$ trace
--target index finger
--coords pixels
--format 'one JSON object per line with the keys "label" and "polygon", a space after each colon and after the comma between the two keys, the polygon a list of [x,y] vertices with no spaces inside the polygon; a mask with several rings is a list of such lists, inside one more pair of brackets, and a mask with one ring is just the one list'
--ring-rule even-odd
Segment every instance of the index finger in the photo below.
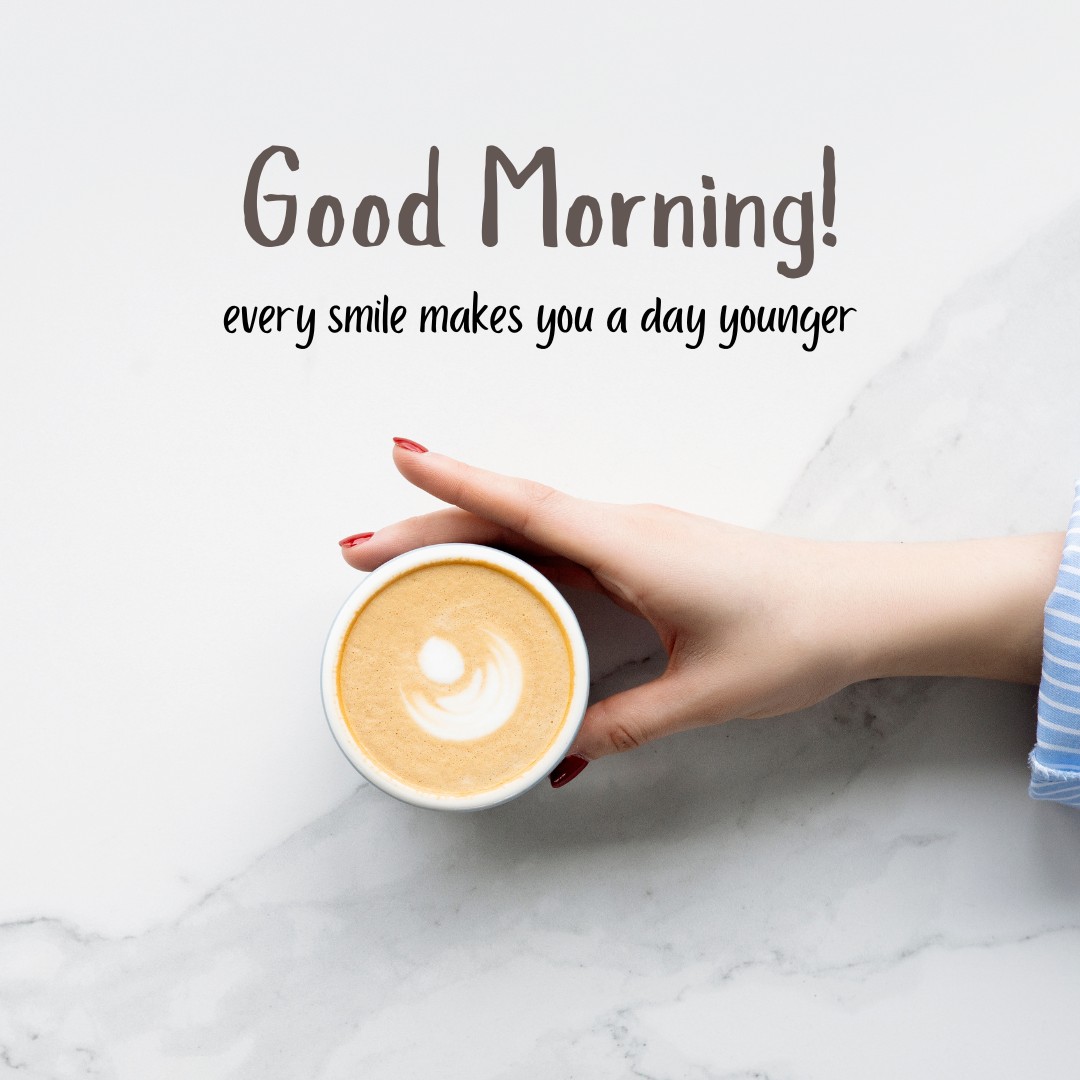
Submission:
{"label": "index finger", "polygon": [[395,440],[394,461],[401,474],[412,483],[438,498],[495,523],[577,563],[591,568],[604,561],[616,545],[614,515],[605,513],[603,505],[578,499],[540,483],[491,472],[427,450],[409,440]]}

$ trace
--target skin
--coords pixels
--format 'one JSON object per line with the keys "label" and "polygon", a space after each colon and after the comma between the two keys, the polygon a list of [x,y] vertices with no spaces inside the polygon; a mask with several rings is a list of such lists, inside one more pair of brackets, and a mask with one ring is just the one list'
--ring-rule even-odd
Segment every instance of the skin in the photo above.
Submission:
{"label": "skin", "polygon": [[848,685],[865,679],[909,675],[965,676],[1038,684],[1041,666],[1043,609],[1055,581],[1064,541],[1062,532],[957,541],[908,543],[815,541],[743,528],[659,506],[610,504],[581,500],[538,483],[482,470],[442,455],[394,446],[394,464],[409,482],[449,504],[450,508],[392,524],[342,551],[348,564],[367,572],[410,548],[441,542],[475,542],[505,548],[527,559],[557,583],[598,590],[654,626],[670,659],[662,677],[592,705],[569,754],[590,761],[678,731],[739,717],[764,719],[813,705]]}

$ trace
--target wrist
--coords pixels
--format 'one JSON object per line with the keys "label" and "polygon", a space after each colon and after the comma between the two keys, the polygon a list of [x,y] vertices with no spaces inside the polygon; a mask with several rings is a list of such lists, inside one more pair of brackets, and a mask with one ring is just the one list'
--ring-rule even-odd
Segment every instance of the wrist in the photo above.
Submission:
{"label": "wrist", "polygon": [[833,546],[839,584],[846,595],[844,637],[849,666],[856,679],[924,675],[977,677],[1038,684],[1041,665],[1043,610],[1054,583],[1063,545],[1062,533],[1043,534],[959,541],[903,543],[847,543]]}

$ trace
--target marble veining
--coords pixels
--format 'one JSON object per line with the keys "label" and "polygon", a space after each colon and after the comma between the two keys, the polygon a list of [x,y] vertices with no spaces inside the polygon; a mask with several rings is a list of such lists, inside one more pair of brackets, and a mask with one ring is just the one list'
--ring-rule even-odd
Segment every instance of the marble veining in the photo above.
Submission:
{"label": "marble veining", "polygon": [[[916,679],[862,683],[797,716],[690,732],[595,766],[562,792],[542,786],[516,802],[477,815],[445,816],[402,805],[365,785],[173,920],[136,936],[111,938],[44,916],[0,925],[0,1072],[24,1078],[394,1078],[627,1077],[723,1080],[933,1076],[962,1051],[967,1076],[1027,1076],[1031,1042],[1045,1029],[1067,1030],[1079,1001],[1072,960],[1080,953],[1080,823],[1073,810],[1027,800],[1025,758],[1034,731],[1034,690],[974,681]],[[944,305],[925,339],[874,378],[806,469],[774,526],[787,531],[828,535],[918,538],[1059,527],[1080,457],[1080,430],[1069,410],[1080,388],[1071,313],[1080,305],[1080,211],[1072,213],[1003,266],[972,282]],[[575,599],[596,652],[598,696],[659,673],[657,643],[588,600]]]}

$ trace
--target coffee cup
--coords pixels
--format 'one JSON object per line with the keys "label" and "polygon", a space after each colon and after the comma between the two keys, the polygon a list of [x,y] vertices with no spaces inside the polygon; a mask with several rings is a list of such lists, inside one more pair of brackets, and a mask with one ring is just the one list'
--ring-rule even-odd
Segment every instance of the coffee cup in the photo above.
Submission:
{"label": "coffee cup", "polygon": [[322,660],[322,698],[332,734],[347,758],[370,783],[403,801],[426,808],[472,810],[498,805],[524,793],[553,770],[574,740],[586,710],[589,686],[588,654],[576,616],[558,590],[532,566],[507,552],[479,545],[453,543],[427,546],[404,553],[365,576],[346,601],[332,624]]}

